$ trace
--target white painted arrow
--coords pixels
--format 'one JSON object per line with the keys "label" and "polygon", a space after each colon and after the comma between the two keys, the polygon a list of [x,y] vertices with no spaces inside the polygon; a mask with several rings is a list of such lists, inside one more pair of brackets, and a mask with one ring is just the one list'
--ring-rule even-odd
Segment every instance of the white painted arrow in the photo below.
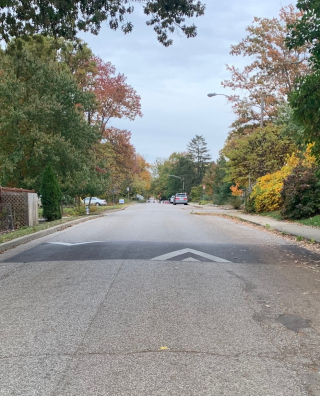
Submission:
{"label": "white painted arrow", "polygon": [[[211,255],[203,252],[187,248],[186,248],[162,255],[151,259],[151,260],[158,261],[163,261],[168,260],[186,253],[192,253],[199,256],[206,258],[215,262],[219,262],[230,263],[230,261]],[[189,257],[188,259],[182,261],[189,261]]]}

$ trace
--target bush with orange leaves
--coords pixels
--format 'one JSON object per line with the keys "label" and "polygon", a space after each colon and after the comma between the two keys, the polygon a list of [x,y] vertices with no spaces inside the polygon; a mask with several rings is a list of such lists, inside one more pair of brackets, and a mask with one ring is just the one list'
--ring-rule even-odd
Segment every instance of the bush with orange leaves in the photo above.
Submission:
{"label": "bush with orange leaves", "polygon": [[274,173],[265,175],[265,176],[258,178],[249,199],[253,200],[256,213],[257,212],[265,212],[279,210],[283,206],[283,201],[280,193],[283,187],[283,182],[296,166],[300,164],[306,167],[312,167],[315,163],[315,157],[311,154],[313,144],[309,144],[301,159],[294,152],[288,159],[287,164],[278,171]]}
{"label": "bush with orange leaves", "polygon": [[239,185],[237,182],[235,186],[231,186],[230,188],[232,196],[242,196],[243,194],[243,190],[239,189]]}

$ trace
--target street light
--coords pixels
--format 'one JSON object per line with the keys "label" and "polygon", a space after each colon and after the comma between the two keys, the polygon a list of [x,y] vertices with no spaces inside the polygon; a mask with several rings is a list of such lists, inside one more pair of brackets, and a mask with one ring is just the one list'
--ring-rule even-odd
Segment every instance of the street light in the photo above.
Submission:
{"label": "street light", "polygon": [[174,175],[167,175],[170,177],[174,177],[179,179],[182,180],[183,184],[183,192],[184,190],[184,180],[186,180],[182,177]]}
{"label": "street light", "polygon": [[[240,102],[242,102],[248,104],[252,106],[255,106],[260,107],[261,110],[260,115],[260,127],[263,128],[264,107],[264,98],[262,95],[261,100],[261,105],[259,106],[255,104],[248,102],[244,101],[246,100],[236,99],[236,100]],[[228,99],[232,99],[232,97],[224,94],[210,93],[208,93],[207,96],[211,98],[211,97],[218,96],[224,96],[228,98]]]}

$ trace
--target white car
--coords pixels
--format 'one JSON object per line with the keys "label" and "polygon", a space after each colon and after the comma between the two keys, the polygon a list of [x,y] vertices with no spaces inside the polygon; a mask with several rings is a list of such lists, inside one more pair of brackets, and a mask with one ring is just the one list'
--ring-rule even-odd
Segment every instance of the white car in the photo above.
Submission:
{"label": "white car", "polygon": [[101,206],[107,205],[107,204],[106,200],[103,200],[96,197],[91,197],[91,203],[90,201],[90,197],[86,197],[84,200],[85,205],[89,205],[89,201],[90,203],[90,205]]}
{"label": "white car", "polygon": [[180,204],[188,205],[188,198],[186,193],[177,193],[175,196],[174,200],[173,205]]}
{"label": "white car", "polygon": [[173,195],[172,197],[171,195],[170,202],[170,203],[174,203],[174,201],[175,195]]}

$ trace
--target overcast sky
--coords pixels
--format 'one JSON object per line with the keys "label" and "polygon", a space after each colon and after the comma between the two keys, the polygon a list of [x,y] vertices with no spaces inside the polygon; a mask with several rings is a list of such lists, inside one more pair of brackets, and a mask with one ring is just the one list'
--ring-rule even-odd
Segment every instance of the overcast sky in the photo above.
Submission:
{"label": "overcast sky", "polygon": [[143,117],[134,121],[120,120],[112,120],[111,125],[132,131],[132,141],[138,153],[142,154],[150,164],[158,157],[168,157],[173,151],[184,152],[189,141],[197,134],[205,137],[213,159],[216,160],[227,136],[229,126],[234,118],[230,105],[224,97],[207,98],[207,92],[214,92],[228,94],[232,93],[221,86],[221,81],[231,76],[226,70],[225,64],[233,64],[240,68],[245,64],[243,59],[229,55],[231,45],[239,42],[246,35],[245,28],[252,23],[254,16],[263,17],[278,17],[281,6],[292,4],[290,0],[203,0],[207,8],[204,16],[196,19],[198,34],[196,38],[187,39],[176,34],[173,35],[174,43],[171,47],[165,48],[157,40],[156,35],[152,28],[145,25],[146,18],[137,4],[135,14],[131,18],[135,28],[132,33],[125,35],[120,31],[114,32],[104,26],[98,36],[87,34],[82,36],[97,56],[114,64],[118,72],[125,74],[130,85],[134,87],[141,98]]}

